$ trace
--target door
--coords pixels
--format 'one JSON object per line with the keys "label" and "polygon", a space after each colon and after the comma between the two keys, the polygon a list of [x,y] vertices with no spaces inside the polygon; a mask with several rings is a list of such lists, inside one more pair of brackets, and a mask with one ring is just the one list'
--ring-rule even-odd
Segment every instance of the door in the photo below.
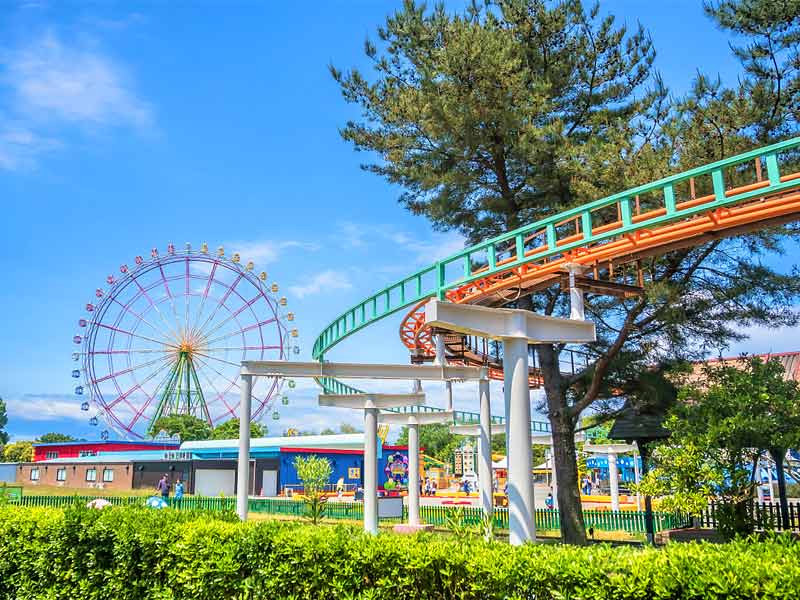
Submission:
{"label": "door", "polygon": [[235,482],[236,472],[232,469],[197,469],[195,473],[195,495],[206,496],[219,496],[223,493],[226,497],[235,495]]}
{"label": "door", "polygon": [[278,496],[278,474],[277,470],[263,470],[262,488],[261,495],[264,496]]}

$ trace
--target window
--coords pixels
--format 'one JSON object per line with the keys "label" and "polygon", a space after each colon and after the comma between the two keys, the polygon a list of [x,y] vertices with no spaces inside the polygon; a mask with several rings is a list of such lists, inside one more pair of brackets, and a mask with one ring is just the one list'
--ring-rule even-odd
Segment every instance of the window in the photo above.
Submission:
{"label": "window", "polygon": [[66,481],[66,468],[61,468],[57,469],[57,478],[56,476],[57,481],[62,482]]}
{"label": "window", "polygon": [[79,451],[79,457],[95,456],[96,452],[92,450],[83,450]]}
{"label": "window", "polygon": [[97,473],[95,468],[91,468],[86,470],[86,481],[88,482],[92,482],[96,481],[96,477]]}
{"label": "window", "polygon": [[107,468],[106,467],[103,471],[103,481],[106,482],[113,482],[114,478],[114,473],[113,469]]}
{"label": "window", "polygon": [[59,457],[59,455],[58,451],[47,451],[46,454],[46,459],[55,459]]}
{"label": "window", "polygon": [[38,481],[39,479],[40,474],[39,472],[39,468],[35,467],[31,468],[30,475],[30,480],[33,481]]}

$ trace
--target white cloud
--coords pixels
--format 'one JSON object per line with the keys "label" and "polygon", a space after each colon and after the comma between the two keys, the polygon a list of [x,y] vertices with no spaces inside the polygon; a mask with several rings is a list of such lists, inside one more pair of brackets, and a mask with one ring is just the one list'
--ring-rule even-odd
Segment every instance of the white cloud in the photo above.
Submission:
{"label": "white cloud", "polygon": [[345,290],[353,287],[346,273],[330,270],[325,270],[308,279],[306,283],[289,287],[290,292],[299,298],[303,298],[307,296],[316,295],[323,291],[336,290]]}
{"label": "white cloud", "polygon": [[30,168],[35,165],[36,159],[40,155],[60,147],[61,143],[57,140],[41,136],[21,125],[12,125],[4,128],[0,133],[0,169],[13,171]]}
{"label": "white cloud", "polygon": [[120,65],[97,51],[65,45],[54,33],[48,33],[26,47],[10,54],[5,66],[5,81],[12,89],[19,113],[28,115],[36,120],[69,122],[85,125],[130,125],[143,128],[151,126],[153,118],[150,107],[134,93]]}
{"label": "white cloud", "polygon": [[304,251],[315,251],[319,249],[318,245],[312,242],[306,242],[295,240],[276,241],[266,240],[260,241],[229,242],[223,245],[230,254],[239,253],[243,262],[252,261],[257,265],[273,263],[277,261],[284,250],[291,249],[298,249]]}
{"label": "white cloud", "polygon": [[93,131],[101,127],[127,126],[142,130],[151,130],[154,120],[150,106],[136,95],[121,65],[94,48],[70,46],[53,33],[46,33],[26,46],[0,54],[0,84],[10,91],[8,105],[2,108],[0,115],[5,124],[0,128],[0,170],[19,170],[33,168],[41,155],[64,146],[60,139],[65,125],[84,131]]}
{"label": "white cloud", "polygon": [[464,238],[459,234],[453,232],[421,237],[397,229],[391,225],[370,225],[347,221],[338,223],[337,239],[343,242],[346,247],[355,248],[361,248],[369,245],[370,241],[378,240],[391,243],[399,250],[409,252],[415,255],[414,259],[416,263],[427,264],[446,257],[463,249],[464,245]]}
{"label": "white cloud", "polygon": [[80,403],[75,401],[74,397],[57,394],[25,394],[20,397],[9,397],[5,399],[9,421],[17,420],[24,421],[45,421],[66,419],[85,422],[87,418],[86,413],[80,410]]}

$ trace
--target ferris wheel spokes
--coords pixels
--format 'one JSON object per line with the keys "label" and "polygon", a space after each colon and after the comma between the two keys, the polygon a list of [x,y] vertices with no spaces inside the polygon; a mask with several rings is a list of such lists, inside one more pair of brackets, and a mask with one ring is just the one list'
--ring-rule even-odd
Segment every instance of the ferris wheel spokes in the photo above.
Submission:
{"label": "ferris wheel spokes", "polygon": [[108,374],[95,380],[97,384],[116,377],[129,374],[141,369],[148,367],[163,361],[169,361],[170,357],[164,356],[165,357],[160,357],[153,360],[130,367],[126,369]]}
{"label": "ferris wheel spokes", "polygon": [[225,306],[225,302],[226,302],[231,293],[233,293],[235,288],[244,276],[244,272],[239,274],[235,281],[228,286],[224,295],[218,299],[217,303],[212,312],[206,320],[197,330],[202,336],[202,332],[209,322],[211,322],[221,307]]}
{"label": "ferris wheel spokes", "polygon": [[176,343],[181,339],[177,332],[173,330],[171,324],[167,320],[159,309],[157,305],[136,278],[132,279],[142,295],[146,298],[150,305],[160,317],[170,335],[175,339]]}
{"label": "ferris wheel spokes", "polygon": [[[114,429],[139,437],[149,435],[158,416],[169,414],[193,414],[213,424],[237,415],[240,365],[242,361],[270,357],[285,358],[296,332],[288,329],[285,321],[293,321],[293,313],[282,314],[286,299],[276,297],[278,284],[265,285],[266,273],[253,272],[253,262],[241,263],[238,253],[226,258],[223,249],[211,256],[205,243],[197,250],[176,251],[172,243],[161,256],[156,248],[152,250],[149,258],[135,257],[136,266],[130,269],[124,264],[119,267],[124,277],[107,276],[106,280],[110,287],[97,289],[95,293],[102,301],[85,305],[91,317],[79,319],[79,326],[89,328],[72,340],[83,345],[82,351],[73,353],[73,360],[82,360],[81,370],[73,369],[72,377],[85,377],[85,387],[77,385],[75,393],[82,396],[88,388],[88,402],[81,403],[81,411],[93,405]],[[276,377],[256,381],[251,393],[254,420],[271,407],[284,382]]]}

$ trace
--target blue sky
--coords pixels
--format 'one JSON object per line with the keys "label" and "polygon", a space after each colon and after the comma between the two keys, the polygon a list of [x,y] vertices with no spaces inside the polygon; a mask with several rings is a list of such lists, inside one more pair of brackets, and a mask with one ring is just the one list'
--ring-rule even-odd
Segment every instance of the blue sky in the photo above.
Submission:
{"label": "blue sky", "polygon": [[[336,129],[357,112],[343,101],[326,67],[364,66],[363,42],[399,3],[351,0],[304,5],[246,2],[156,3],[72,2],[6,2],[0,15],[0,233],[3,237],[0,348],[0,394],[8,404],[12,436],[25,439],[53,429],[87,437],[96,436],[71,394],[71,339],[85,303],[119,264],[170,242],[223,245],[264,267],[286,292],[296,316],[305,360],[316,333],[339,311],[392,280],[458,248],[462,242],[455,234],[435,234],[425,220],[411,216],[395,202],[400,191],[358,168],[364,158],[341,140]],[[602,9],[632,24],[638,20],[649,28],[659,52],[657,65],[674,93],[685,92],[697,68],[732,81],[738,68],[727,47],[728,41],[702,14],[699,1],[648,2],[607,0]],[[342,344],[331,360],[407,361],[396,335],[397,319],[392,319]],[[359,420],[354,412],[317,408],[313,388],[300,385],[279,426],[321,427]],[[753,332],[750,351],[791,351],[796,332]],[[472,390],[461,389],[459,407],[471,408]],[[442,400],[438,389],[431,390],[433,403]]]}

